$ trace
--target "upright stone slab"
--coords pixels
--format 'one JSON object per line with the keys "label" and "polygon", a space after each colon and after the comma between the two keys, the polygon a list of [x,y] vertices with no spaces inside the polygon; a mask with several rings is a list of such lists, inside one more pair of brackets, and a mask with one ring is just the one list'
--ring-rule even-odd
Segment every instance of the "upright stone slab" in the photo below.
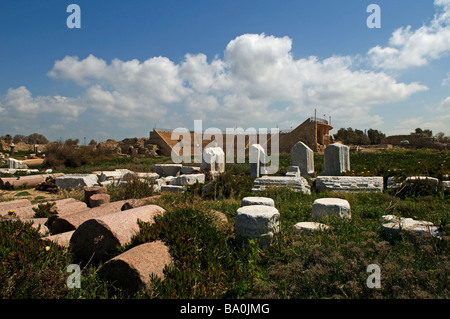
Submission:
{"label": "upright stone slab", "polygon": [[274,238],[280,231],[280,215],[277,209],[273,207],[262,205],[252,205],[239,208],[236,213],[235,228],[236,237],[237,241],[247,245],[249,239],[255,239],[261,247],[268,248],[271,244]]}
{"label": "upright stone slab", "polygon": [[213,173],[221,173],[225,171],[225,154],[222,148],[220,147],[208,147],[203,151],[202,158],[202,162],[200,166],[201,171],[202,170],[209,170]]}
{"label": "upright stone slab", "polygon": [[167,246],[161,241],[154,242],[146,243],[132,248],[106,262],[99,270],[99,275],[108,280],[115,281],[129,292],[136,292],[148,288],[150,283],[150,277],[154,275],[164,280],[164,268],[172,263],[172,259]]}
{"label": "upright stone slab", "polygon": [[147,205],[141,207],[119,212],[93,219],[89,219],[78,227],[73,234],[70,240],[69,249],[73,256],[74,260],[86,262],[91,259],[95,262],[103,261],[109,259],[111,255],[117,252],[117,248],[129,243],[134,235],[139,232],[139,226],[138,221],[153,223],[156,216],[165,212],[165,210],[159,206],[155,205]]}
{"label": "upright stone slab", "polygon": [[302,142],[299,142],[293,146],[291,150],[291,165],[300,167],[300,174],[303,176],[308,176],[313,177],[315,176],[314,167],[314,153],[307,145]]}
{"label": "upright stone slab", "polygon": [[351,218],[350,205],[347,200],[336,198],[322,198],[314,201],[312,208],[312,220],[319,220],[323,217],[329,214],[333,214],[338,216],[342,218]]}
{"label": "upright stone slab", "polygon": [[266,156],[264,149],[261,145],[257,144],[254,144],[250,146],[249,154],[250,160],[250,174],[253,179],[259,178],[267,173],[265,168]]}
{"label": "upright stone slab", "polygon": [[331,144],[326,147],[324,152],[325,172],[322,174],[325,176],[340,176],[344,172],[350,170],[350,166],[349,147],[345,145],[338,143],[334,143],[336,144]]}

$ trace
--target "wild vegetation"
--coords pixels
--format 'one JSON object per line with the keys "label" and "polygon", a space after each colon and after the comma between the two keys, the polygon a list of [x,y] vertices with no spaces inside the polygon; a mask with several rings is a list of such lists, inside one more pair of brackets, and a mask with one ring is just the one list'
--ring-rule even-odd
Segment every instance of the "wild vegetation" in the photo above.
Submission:
{"label": "wild vegetation", "polygon": [[[236,209],[240,206],[241,197],[252,195],[248,164],[227,164],[226,172],[214,182],[211,194],[202,194],[200,185],[193,185],[184,194],[165,194],[155,203],[166,209],[166,213],[159,218],[155,224],[140,223],[140,231],[123,251],[139,244],[158,239],[168,244],[174,263],[166,268],[164,281],[154,278],[148,291],[130,295],[115,284],[104,280],[97,274],[101,264],[89,264],[82,269],[80,290],[66,288],[67,266],[72,263],[67,249],[40,241],[38,233],[27,223],[0,221],[0,298],[298,298],[302,299],[317,298],[384,298],[388,299],[411,298],[449,298],[448,280],[450,273],[449,251],[450,211],[450,194],[441,191],[431,194],[420,190],[400,196],[395,192],[372,193],[314,192],[310,195],[292,192],[288,189],[268,189],[260,195],[273,198],[281,216],[281,234],[270,249],[261,249],[255,244],[245,248],[236,243],[233,230]],[[351,174],[358,175],[400,176],[423,175],[439,177],[450,172],[450,151],[386,151],[374,153],[351,153]],[[305,236],[293,235],[293,224],[310,220],[312,203],[321,197],[337,197],[347,199],[351,206],[352,219],[345,220],[329,217],[324,221],[331,229]],[[442,240],[426,237],[411,241],[407,236],[394,239],[385,237],[379,219],[384,214],[427,220],[439,226],[444,236]],[[154,162],[165,162],[171,159],[161,157],[157,159],[145,158],[113,159],[80,167],[84,171],[124,167],[139,171],[148,171]],[[116,200],[128,197],[146,197],[149,187],[134,182],[119,193],[117,189],[108,190]],[[365,283],[368,277],[367,268],[369,264],[378,264],[381,270],[381,288],[369,289]],[[280,174],[284,173],[290,164],[289,155],[280,157]],[[323,157],[315,154],[316,173],[323,171]],[[222,224],[213,211],[219,211],[227,217],[228,223]]]}

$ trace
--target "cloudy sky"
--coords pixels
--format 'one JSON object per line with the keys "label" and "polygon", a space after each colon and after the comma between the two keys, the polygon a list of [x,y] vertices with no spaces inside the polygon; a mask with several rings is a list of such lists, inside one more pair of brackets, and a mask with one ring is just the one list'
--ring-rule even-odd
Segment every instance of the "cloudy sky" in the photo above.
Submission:
{"label": "cloudy sky", "polygon": [[[287,129],[295,127],[317,111],[318,116],[332,117],[333,133],[342,126],[363,129],[378,129],[389,135],[410,133],[417,127],[450,134],[450,0],[395,1],[387,0],[307,0],[245,0],[212,1],[208,0],[132,0],[70,0],[1,0],[0,5],[0,135],[42,133],[51,140],[74,138],[102,141],[109,138],[147,137],[152,127],[173,129],[179,127],[193,128],[194,120],[203,120],[203,129],[211,127],[274,128]],[[81,28],[67,28],[67,18],[72,14],[66,10],[70,3],[78,4],[81,10]],[[381,8],[381,28],[369,28],[367,7],[374,2]]]}

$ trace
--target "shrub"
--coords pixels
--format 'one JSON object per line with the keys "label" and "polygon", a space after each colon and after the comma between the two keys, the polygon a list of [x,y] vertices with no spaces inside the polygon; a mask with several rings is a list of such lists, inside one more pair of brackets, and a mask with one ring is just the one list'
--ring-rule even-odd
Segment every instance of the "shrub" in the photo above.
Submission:
{"label": "shrub", "polygon": [[24,223],[19,220],[15,221],[0,221],[0,268],[0,298],[17,298],[21,299],[38,298],[59,298],[67,293],[64,277],[66,275],[60,270],[70,264],[70,259],[62,247],[55,245],[50,245],[40,240],[40,234],[28,223]]}
{"label": "shrub", "polygon": [[106,160],[112,158],[113,152],[105,149],[99,149],[91,145],[87,146],[81,146],[71,143],[67,143],[63,144],[59,142],[53,142],[47,146],[46,158],[43,165],[46,168],[62,169],[66,167],[79,167],[83,165],[93,164],[93,163]]}
{"label": "shrub", "polygon": [[142,180],[136,177],[134,177],[123,186],[119,185],[113,185],[108,187],[108,193],[110,196],[110,200],[113,201],[123,200],[130,199],[139,199],[152,196],[154,192],[154,183],[152,179],[146,180]]}

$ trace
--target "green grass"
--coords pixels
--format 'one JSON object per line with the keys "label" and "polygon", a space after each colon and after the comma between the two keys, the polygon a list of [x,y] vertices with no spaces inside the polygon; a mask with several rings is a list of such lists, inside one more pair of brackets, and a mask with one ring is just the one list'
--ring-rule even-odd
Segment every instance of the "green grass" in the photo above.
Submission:
{"label": "green grass", "polygon": [[[293,192],[287,189],[268,189],[260,195],[273,198],[281,217],[281,232],[270,249],[261,249],[255,243],[245,248],[238,245],[233,232],[235,213],[243,196],[250,195],[248,164],[228,164],[226,173],[214,183],[214,195],[204,196],[200,193],[201,185],[193,185],[185,194],[165,194],[155,203],[167,210],[154,224],[140,224],[141,230],[121,252],[148,241],[161,240],[168,245],[174,264],[166,269],[164,282],[154,277],[150,290],[133,295],[124,291],[113,282],[106,282],[97,274],[101,264],[89,264],[81,270],[81,289],[67,289],[65,283],[67,266],[72,262],[67,250],[56,245],[42,243],[36,231],[25,223],[0,221],[0,298],[266,298],[347,298],[351,299],[384,298],[390,299],[409,298],[449,298],[448,281],[450,270],[449,255],[450,195],[441,191],[431,195],[397,196],[391,192],[376,193],[314,192],[310,195]],[[392,171],[399,175],[425,175],[438,177],[449,172],[449,152],[422,151],[388,151],[373,153],[351,153],[352,174],[366,173],[388,177]],[[305,236],[294,235],[292,230],[294,223],[310,221],[312,202],[321,197],[339,197],[350,201],[352,218],[348,221],[328,216],[324,221],[331,229]],[[385,238],[378,218],[386,214],[428,220],[440,227],[444,235],[443,241],[427,237],[413,241],[404,236],[396,239]],[[146,169],[157,161],[166,162],[168,158],[154,159],[123,159],[104,162],[94,167]],[[381,270],[381,289],[369,289],[366,285],[369,264],[378,264]],[[148,186],[131,183],[127,190],[115,193],[116,198],[147,196]],[[221,224],[210,211],[221,211],[228,219],[228,224]],[[322,155],[316,155],[316,174],[323,170]],[[282,155],[280,161],[282,171],[290,165],[289,156]],[[94,166],[82,167],[87,172]]]}

